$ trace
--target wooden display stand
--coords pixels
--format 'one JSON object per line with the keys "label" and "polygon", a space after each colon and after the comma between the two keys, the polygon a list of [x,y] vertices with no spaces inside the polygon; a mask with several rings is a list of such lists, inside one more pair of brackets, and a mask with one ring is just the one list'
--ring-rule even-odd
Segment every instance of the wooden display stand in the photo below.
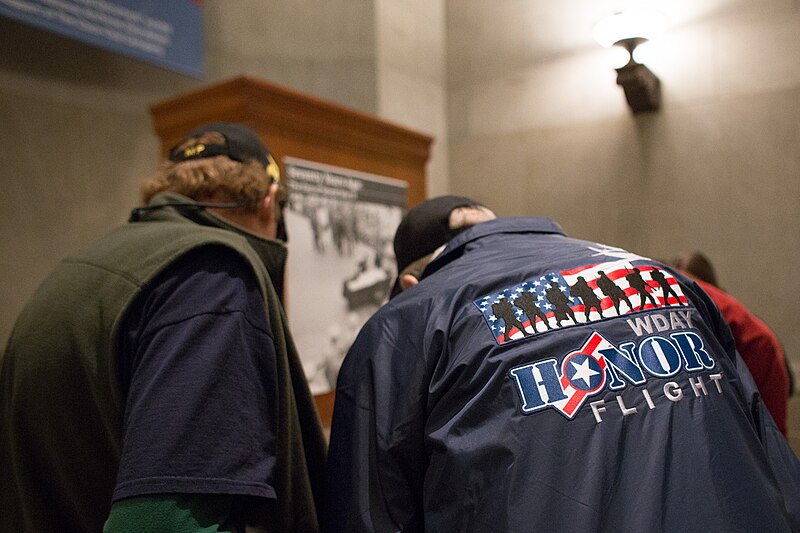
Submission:
{"label": "wooden display stand", "polygon": [[[280,166],[284,155],[393,178],[408,182],[408,204],[412,207],[425,199],[425,168],[429,155],[432,138],[374,117],[283,88],[256,78],[240,77],[154,104],[150,108],[156,132],[160,139],[164,155],[193,128],[201,124],[214,121],[237,122],[248,126],[258,133]],[[332,392],[315,397],[319,413],[326,430],[330,424],[334,396]]]}

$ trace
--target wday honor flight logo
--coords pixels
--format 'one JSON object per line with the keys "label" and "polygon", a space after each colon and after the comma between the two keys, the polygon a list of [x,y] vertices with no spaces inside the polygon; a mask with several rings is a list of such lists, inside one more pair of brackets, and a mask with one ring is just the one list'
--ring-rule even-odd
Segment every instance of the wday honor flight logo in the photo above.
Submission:
{"label": "wday honor flight logo", "polygon": [[[703,339],[693,328],[691,310],[675,278],[654,264],[633,264],[627,259],[547,274],[480,298],[473,302],[483,314],[495,341],[500,345],[534,336],[558,328],[587,323],[643,310],[655,312],[625,319],[637,339],[616,346],[595,330],[579,348],[559,358],[540,360],[512,368],[509,372],[519,394],[522,414],[531,414],[551,407],[569,419],[573,419],[589,397],[607,389],[617,391],[632,385],[644,385],[649,378],[670,378],[683,370],[689,373],[688,384],[671,381],[664,383],[664,396],[674,402],[684,398],[684,389],[694,392],[695,396],[707,395],[714,385],[720,394],[722,374],[699,375],[695,373],[715,368],[716,363],[706,349]],[[607,409],[605,399],[590,403],[598,424]],[[616,400],[623,415],[634,414],[638,409],[627,407],[619,394]],[[655,405],[647,389],[642,387],[641,392],[648,407],[654,409]]]}

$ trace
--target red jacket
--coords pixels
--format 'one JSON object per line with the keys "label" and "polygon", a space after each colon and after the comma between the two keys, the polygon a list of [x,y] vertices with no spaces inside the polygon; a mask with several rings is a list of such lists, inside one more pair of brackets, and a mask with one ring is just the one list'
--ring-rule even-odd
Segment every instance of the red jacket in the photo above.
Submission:
{"label": "red jacket", "polygon": [[754,315],[740,302],[714,285],[698,280],[696,280],[716,304],[731,330],[738,350],[753,377],[766,406],[782,433],[787,435],[787,415],[789,391],[789,378],[782,347],[776,336],[763,321]]}

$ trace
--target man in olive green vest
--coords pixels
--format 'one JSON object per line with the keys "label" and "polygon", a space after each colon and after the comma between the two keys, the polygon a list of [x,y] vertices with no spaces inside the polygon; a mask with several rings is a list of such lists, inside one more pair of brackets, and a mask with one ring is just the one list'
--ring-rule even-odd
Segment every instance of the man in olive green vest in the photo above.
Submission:
{"label": "man in olive green vest", "polygon": [[172,150],[168,161],[142,187],[146,207],[134,209],[129,221],[83,251],[63,260],[37,290],[16,322],[0,366],[0,531],[317,531],[317,502],[325,452],[325,441],[279,298],[286,256],[279,195],[280,172],[274,160],[253,130],[237,124],[213,123],[197,128]]}

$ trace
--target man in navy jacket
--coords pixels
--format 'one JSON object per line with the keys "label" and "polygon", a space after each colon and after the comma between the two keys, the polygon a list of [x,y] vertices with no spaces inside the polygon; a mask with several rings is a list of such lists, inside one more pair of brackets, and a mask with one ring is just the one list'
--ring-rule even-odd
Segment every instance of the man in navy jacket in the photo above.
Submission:
{"label": "man in navy jacket", "polygon": [[[453,230],[452,211],[476,206],[467,198],[432,199],[411,210],[399,227],[395,243],[401,275],[415,277],[365,325],[348,354],[339,375],[329,454],[326,527],[331,531],[800,531],[800,464],[760,401],[756,389],[736,350],[730,331],[711,300],[689,279],[652,260],[614,247],[567,238],[557,224],[546,218],[500,218]],[[519,308],[509,323],[494,314],[492,306],[503,299],[512,302],[528,291],[548,317],[548,328],[538,326]],[[601,299],[602,313],[584,313],[583,301],[569,291],[581,276]],[[601,270],[632,302],[620,309],[596,287]],[[564,293],[575,316],[557,317],[545,293],[555,285]],[[654,302],[644,302],[625,277],[637,267]],[[428,263],[416,277],[406,271],[410,247]],[[665,298],[652,273],[665,276],[679,299]]]}

